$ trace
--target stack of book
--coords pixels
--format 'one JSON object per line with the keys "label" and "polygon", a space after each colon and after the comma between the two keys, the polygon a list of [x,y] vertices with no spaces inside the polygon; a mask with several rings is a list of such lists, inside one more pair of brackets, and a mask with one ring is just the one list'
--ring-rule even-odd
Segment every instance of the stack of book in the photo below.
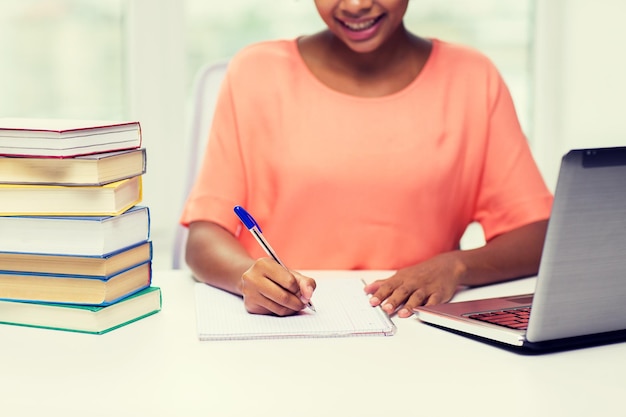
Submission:
{"label": "stack of book", "polygon": [[142,146],[141,128],[139,122],[108,122],[80,120],[0,118],[0,323],[101,334],[161,311],[161,291],[152,285],[152,243],[150,239],[150,215],[148,207],[139,205],[142,199],[142,176],[146,171],[146,151]]}

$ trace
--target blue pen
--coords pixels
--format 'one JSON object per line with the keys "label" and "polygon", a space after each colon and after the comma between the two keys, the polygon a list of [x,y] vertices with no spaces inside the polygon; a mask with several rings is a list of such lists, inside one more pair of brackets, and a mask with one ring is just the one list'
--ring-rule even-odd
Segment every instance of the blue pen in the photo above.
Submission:
{"label": "blue pen", "polygon": [[[287,270],[289,269],[285,265],[279,258],[273,249],[264,237],[260,227],[254,218],[241,206],[235,206],[234,211],[244,225],[257,241],[268,255],[272,257],[277,263]],[[306,304],[308,308],[315,312],[316,310],[310,301]]]}

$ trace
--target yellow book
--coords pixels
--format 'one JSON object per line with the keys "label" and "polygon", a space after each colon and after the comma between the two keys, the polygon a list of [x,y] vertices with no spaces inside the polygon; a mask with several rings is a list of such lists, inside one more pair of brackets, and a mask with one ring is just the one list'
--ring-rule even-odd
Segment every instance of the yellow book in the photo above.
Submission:
{"label": "yellow book", "polygon": [[146,173],[146,148],[139,148],[124,151],[110,152],[67,158],[19,157],[0,156],[0,183],[56,185],[102,185]]}
{"label": "yellow book", "polygon": [[142,201],[142,176],[136,176],[131,178],[100,186],[68,186],[46,185],[0,184],[0,216],[25,215],[102,216],[120,214]]}
{"label": "yellow book", "polygon": [[0,270],[0,299],[33,302],[42,302],[89,305],[110,305],[130,295],[147,287],[151,284],[152,274],[151,260],[113,275],[105,277],[97,277],[85,275],[68,275],[16,272]]}

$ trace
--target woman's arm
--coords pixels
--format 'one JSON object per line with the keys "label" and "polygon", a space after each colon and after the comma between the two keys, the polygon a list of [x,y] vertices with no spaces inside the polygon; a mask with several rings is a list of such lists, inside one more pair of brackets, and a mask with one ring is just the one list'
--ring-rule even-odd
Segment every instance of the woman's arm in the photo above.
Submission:
{"label": "woman's arm", "polygon": [[270,258],[253,259],[235,237],[227,230],[212,222],[200,221],[190,223],[186,251],[186,261],[197,280],[242,296],[248,312],[258,314],[290,315],[303,309],[309,301],[315,288],[315,281],[296,272],[287,270]]}
{"label": "woman's arm", "polygon": [[235,294],[242,295],[241,280],[242,274],[253,265],[254,261],[243,247],[231,233],[216,223],[200,221],[189,224],[185,258],[196,279]]}
{"label": "woman's arm", "polygon": [[392,313],[400,307],[398,317],[409,317],[415,308],[421,305],[442,303],[450,300],[459,285],[471,286],[488,284],[536,274],[538,271],[548,220],[532,223],[495,237],[482,247],[470,250],[459,250],[438,255],[422,263],[399,270],[391,278],[376,281],[365,287],[366,292],[372,294],[371,305],[381,305],[386,312]]}

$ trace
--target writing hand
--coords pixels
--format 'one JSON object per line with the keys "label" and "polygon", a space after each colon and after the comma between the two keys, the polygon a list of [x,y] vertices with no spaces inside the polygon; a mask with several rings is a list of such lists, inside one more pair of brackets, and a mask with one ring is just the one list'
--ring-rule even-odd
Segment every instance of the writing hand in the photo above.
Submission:
{"label": "writing hand", "polygon": [[365,292],[372,295],[369,302],[374,306],[381,305],[382,309],[389,314],[397,312],[398,317],[403,318],[410,317],[416,307],[423,305],[431,305],[449,301],[454,294],[465,269],[461,261],[451,253],[437,256],[419,264],[399,270],[392,276],[386,279],[378,280],[366,285]]}
{"label": "writing hand", "polygon": [[271,314],[279,316],[286,316],[295,314],[305,308],[310,300],[316,286],[315,281],[297,272],[288,270],[270,258],[260,258],[241,276],[242,284],[241,288],[245,307],[248,312],[254,314]]}

